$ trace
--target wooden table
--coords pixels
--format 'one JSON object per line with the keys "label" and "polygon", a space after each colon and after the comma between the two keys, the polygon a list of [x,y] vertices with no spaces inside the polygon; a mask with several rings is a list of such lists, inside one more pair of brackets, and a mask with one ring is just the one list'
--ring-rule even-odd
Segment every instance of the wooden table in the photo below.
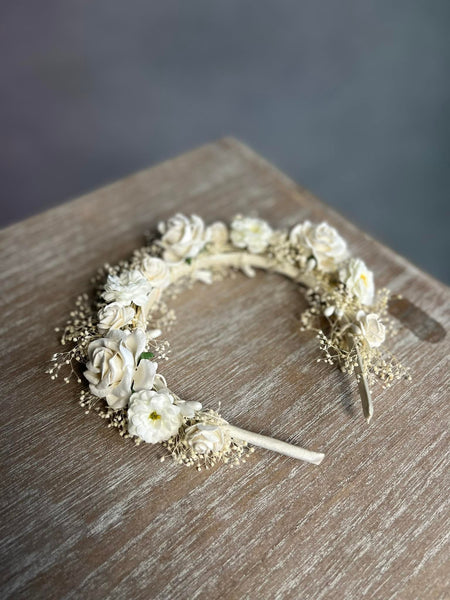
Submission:
{"label": "wooden table", "polygon": [[[247,148],[227,138],[140,173],[4,230],[1,234],[2,346],[2,598],[263,599],[432,599],[449,597],[447,429],[449,292],[446,287],[354,227]],[[298,334],[298,316],[307,303],[294,284],[274,274],[260,274],[253,280],[240,275],[211,287],[200,285],[174,301],[179,321],[171,333],[172,357],[161,369],[184,399],[198,399],[214,409],[222,402],[221,412],[233,424],[327,453],[320,468],[258,449],[244,466],[197,472],[168,461],[160,464],[161,446],[136,447],[113,432],[95,414],[85,416],[77,403],[78,385],[52,381],[44,372],[52,353],[60,349],[54,327],[64,324],[78,294],[91,289],[90,279],[104,262],[117,263],[142,243],[144,232],[177,211],[196,212],[207,220],[228,219],[237,212],[257,214],[279,228],[307,219],[329,221],[346,237],[354,254],[363,258],[375,273],[378,287],[388,286],[425,312],[396,307],[407,327],[391,344],[397,355],[411,366],[413,383],[400,382],[387,392],[378,387],[374,392],[375,416],[370,427],[363,420],[355,381],[316,360],[318,349],[313,334]]]}

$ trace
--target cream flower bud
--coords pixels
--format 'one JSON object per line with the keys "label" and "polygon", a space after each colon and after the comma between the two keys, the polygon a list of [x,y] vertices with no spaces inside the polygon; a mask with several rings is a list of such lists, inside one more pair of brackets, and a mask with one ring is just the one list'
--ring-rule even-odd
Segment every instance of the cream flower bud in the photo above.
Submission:
{"label": "cream flower bud", "polygon": [[119,329],[130,323],[133,319],[136,311],[130,306],[122,306],[120,303],[114,302],[107,305],[98,312],[98,329],[101,334],[105,334],[114,329]]}
{"label": "cream flower bud", "polygon": [[210,285],[213,283],[213,278],[212,273],[210,270],[206,269],[200,269],[195,271],[192,275],[194,279],[194,280]]}
{"label": "cream flower bud", "polygon": [[264,252],[268,245],[272,236],[273,232],[269,225],[264,221],[260,219],[240,216],[242,215],[237,215],[233,220],[231,224],[231,240],[234,246],[241,248],[247,248],[250,253],[257,254]]}
{"label": "cream flower bud", "polygon": [[226,225],[222,222],[217,221],[206,228],[206,233],[208,241],[216,248],[220,248],[226,245],[228,241],[229,235],[228,229]]}
{"label": "cream flower bud", "polygon": [[147,338],[150,340],[158,338],[160,335],[161,337],[162,331],[159,329],[152,329],[147,331]]}
{"label": "cream flower bud", "polygon": [[306,269],[307,271],[311,271],[315,269],[317,265],[317,262],[315,258],[311,257],[307,259],[306,265]]}
{"label": "cream flower bud", "polygon": [[202,410],[202,404],[197,401],[186,401],[182,400],[167,388],[167,383],[165,379],[162,375],[158,374],[155,377],[153,387],[157,392],[169,395],[171,396],[175,405],[179,407],[182,417],[189,418],[193,418],[196,412]]}
{"label": "cream flower bud", "polygon": [[188,418],[193,418],[196,412],[202,410],[202,404],[197,401],[185,401],[175,397],[174,403],[178,406],[183,417]]}
{"label": "cream flower bud", "polygon": [[324,309],[323,313],[325,317],[329,317],[332,316],[335,311],[335,307],[333,306],[328,306]]}
{"label": "cream flower bud", "polygon": [[198,423],[187,428],[185,432],[185,440],[189,447],[197,454],[206,454],[212,452],[219,452],[224,449],[229,443],[229,437],[221,426]]}
{"label": "cream flower bud", "polygon": [[384,324],[381,321],[379,316],[375,313],[371,313],[362,317],[359,323],[362,335],[371,347],[379,347],[384,341],[386,332]]}

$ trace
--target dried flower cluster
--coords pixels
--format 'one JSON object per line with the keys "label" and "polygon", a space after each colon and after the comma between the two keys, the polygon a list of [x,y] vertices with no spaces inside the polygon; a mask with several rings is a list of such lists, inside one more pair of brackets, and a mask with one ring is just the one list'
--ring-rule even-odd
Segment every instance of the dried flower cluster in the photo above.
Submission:
{"label": "dried flower cluster", "polygon": [[209,284],[239,269],[251,277],[256,267],[281,273],[307,288],[309,307],[301,316],[301,330],[315,330],[325,362],[338,365],[343,372],[356,375],[370,387],[377,378],[387,387],[396,379],[410,376],[397,360],[381,349],[386,337],[394,332],[387,315],[388,290],[382,290],[375,296],[373,275],[362,260],[350,257],[346,243],[334,228],[325,223],[317,225],[307,221],[293,227],[291,231],[275,231],[263,220],[237,215],[229,227],[219,221],[207,227],[200,217],[177,214],[157,228],[160,235],[147,246],[135,251],[130,260],[113,267],[105,265],[95,277],[96,295],[91,299],[85,294],[79,297],[61,338],[62,346],[71,345],[68,350],[54,355],[49,372],[54,380],[64,366],[74,375],[80,384],[82,375],[90,387],[81,391],[80,404],[87,411],[94,410],[124,437],[134,438],[137,443],[162,443],[178,463],[207,469],[219,462],[238,464],[250,450],[245,439],[234,439],[227,422],[212,410],[204,409],[199,401],[183,401],[173,393],[158,370],[158,363],[168,359],[169,343],[160,336],[174,323],[175,315],[168,305],[170,299],[198,281]]}

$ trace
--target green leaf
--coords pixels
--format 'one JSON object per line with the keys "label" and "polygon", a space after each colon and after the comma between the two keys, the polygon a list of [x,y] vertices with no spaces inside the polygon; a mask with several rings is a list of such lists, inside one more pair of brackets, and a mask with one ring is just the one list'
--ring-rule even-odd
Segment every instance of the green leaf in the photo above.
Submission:
{"label": "green leaf", "polygon": [[143,352],[142,354],[141,352],[140,359],[138,360],[149,359],[150,359],[154,357],[154,354],[151,352]]}
{"label": "green leaf", "polygon": [[189,257],[185,259],[185,262],[189,265],[191,265],[192,261],[192,258]]}

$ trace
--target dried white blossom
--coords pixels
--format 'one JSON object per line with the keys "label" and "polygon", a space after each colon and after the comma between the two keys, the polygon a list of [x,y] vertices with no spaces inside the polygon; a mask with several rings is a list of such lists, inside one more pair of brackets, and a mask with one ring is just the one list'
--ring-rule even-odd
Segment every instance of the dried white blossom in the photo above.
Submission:
{"label": "dried white blossom", "polygon": [[123,271],[119,276],[115,275],[108,275],[107,281],[105,285],[105,290],[103,293],[103,297],[108,303],[112,302],[116,302],[123,306],[127,306],[133,303],[138,306],[143,306],[147,303],[153,287],[140,270],[135,269]]}
{"label": "dried white blossom", "polygon": [[185,259],[196,257],[204,247],[207,241],[207,238],[204,221],[198,216],[193,214],[189,217],[179,213],[166,222],[159,223],[158,230],[163,234],[159,243],[164,248],[163,259],[169,263],[175,264],[180,262]]}
{"label": "dried white blossom", "polygon": [[140,360],[141,354],[145,351],[146,339],[145,332],[139,328],[131,333],[129,331],[111,330],[106,337],[95,340],[90,343],[88,349],[88,356],[87,369],[84,373],[85,378],[89,381],[91,394],[105,399],[109,406],[115,410],[124,408],[127,404],[132,392],[132,385],[135,390],[150,389],[153,385],[157,368],[157,363],[147,359]]}
{"label": "dried white blossom", "polygon": [[196,423],[186,429],[184,438],[189,447],[191,447],[196,454],[206,454],[212,452],[219,452],[223,450],[229,442],[229,437],[222,426],[216,425],[211,425],[200,423]]}
{"label": "dried white blossom", "polygon": [[141,390],[143,391],[133,393],[130,399],[128,411],[128,431],[130,435],[136,436],[148,443],[156,443],[164,441],[177,434],[177,433],[183,422],[183,418],[180,408],[175,404],[172,395],[166,390],[157,391],[151,390]]}
{"label": "dried white blossom", "polygon": [[135,315],[135,311],[133,307],[129,306],[122,306],[119,302],[114,302],[107,305],[98,312],[98,329],[101,334],[105,334],[114,329],[119,329],[130,323],[133,319]]}
{"label": "dried white blossom", "polygon": [[358,315],[361,332],[370,347],[379,347],[384,342],[386,334],[386,329],[379,316],[374,313],[366,314],[360,314]]}
{"label": "dried white blossom", "polygon": [[143,274],[153,287],[159,289],[165,289],[171,284],[170,270],[167,264],[159,258],[150,256],[146,256],[141,263],[141,269]]}
{"label": "dried white blossom", "polygon": [[233,220],[231,224],[231,240],[234,246],[241,248],[247,248],[250,253],[257,254],[263,253],[268,246],[273,233],[271,228],[266,221],[257,218],[245,217],[241,215],[237,215]]}
{"label": "dried white blossom", "polygon": [[318,269],[327,272],[335,271],[337,267],[347,256],[347,248],[346,243],[336,230],[325,222],[317,225],[313,224],[308,220],[303,223],[297,225],[291,230],[289,238],[292,246],[298,246],[305,251],[311,253],[316,261]]}
{"label": "dried white blossom", "polygon": [[375,291],[373,274],[361,259],[352,258],[348,262],[339,272],[339,279],[345,284],[347,292],[355,297],[363,304],[367,306],[372,305]]}

